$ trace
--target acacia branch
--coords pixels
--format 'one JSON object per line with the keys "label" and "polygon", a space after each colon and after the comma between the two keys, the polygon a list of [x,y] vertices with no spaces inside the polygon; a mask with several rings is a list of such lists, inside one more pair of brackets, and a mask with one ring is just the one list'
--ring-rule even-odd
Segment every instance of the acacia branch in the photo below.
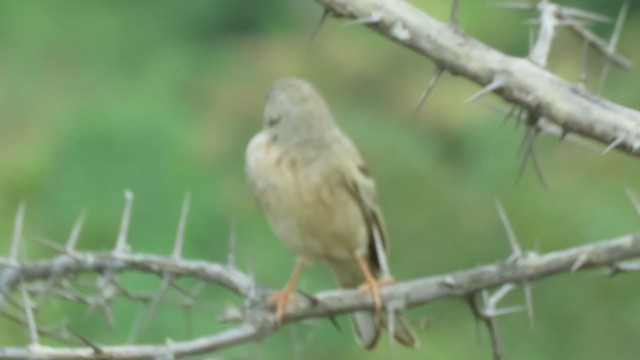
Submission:
{"label": "acacia branch", "polygon": [[[220,284],[248,298],[248,305],[238,317],[243,324],[220,333],[184,341],[177,341],[154,345],[62,347],[50,347],[36,343],[26,347],[0,347],[0,358],[17,358],[78,359],[90,356],[99,358],[124,359],[156,358],[162,356],[180,356],[208,352],[264,338],[278,330],[273,316],[267,305],[266,298],[271,290],[264,288],[256,289],[248,275],[236,269],[220,264],[143,254],[77,252],[72,255],[62,255],[49,260],[21,263],[16,267],[7,267],[0,271],[0,292],[5,295],[26,283],[49,280],[52,274],[65,275],[77,275],[90,272],[100,273],[107,271],[115,273],[129,271],[192,277],[206,282]],[[519,284],[530,283],[552,275],[597,267],[609,267],[616,270],[625,269],[618,262],[640,256],[640,233],[634,233],[627,236],[540,255],[530,253],[493,264],[485,265],[465,270],[400,282],[383,288],[381,294],[385,302],[400,304],[404,307],[414,307],[445,298],[466,298],[484,290],[507,284]],[[373,304],[370,297],[355,290],[340,290],[323,291],[313,296],[295,296],[283,322],[294,322],[309,318],[322,318],[364,309],[373,309]],[[36,329],[35,323],[30,327]]]}
{"label": "acacia branch", "polygon": [[[616,142],[616,148],[636,156],[640,156],[640,112],[617,104],[585,90],[578,84],[569,83],[539,65],[533,59],[509,56],[462,33],[459,29],[440,22],[403,0],[314,0],[335,16],[353,19],[376,19],[362,23],[380,34],[433,60],[437,66],[442,67],[454,74],[463,76],[485,87],[500,78],[501,86],[491,90],[509,102],[521,106],[550,120],[562,128],[563,133],[573,132],[607,145]],[[580,34],[588,34],[585,40],[604,53],[612,63],[625,67],[631,65],[627,59],[607,49],[603,50],[599,45],[603,42],[575,22],[570,22],[571,30],[581,29]],[[559,8],[557,17],[567,16],[566,8]]]}

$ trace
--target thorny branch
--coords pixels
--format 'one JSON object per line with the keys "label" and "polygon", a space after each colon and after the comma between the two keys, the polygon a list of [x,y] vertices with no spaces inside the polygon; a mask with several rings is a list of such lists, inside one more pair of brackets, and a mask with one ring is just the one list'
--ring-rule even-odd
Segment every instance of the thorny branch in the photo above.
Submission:
{"label": "thorny branch", "polygon": [[[609,42],[597,36],[586,27],[587,23],[608,20],[604,16],[573,8],[560,6],[545,0],[534,3],[507,3],[505,7],[539,11],[540,15],[537,40],[527,58],[510,56],[486,45],[465,34],[456,26],[439,22],[411,4],[402,0],[314,0],[335,17],[343,17],[348,19],[349,24],[363,24],[386,37],[432,59],[438,68],[442,67],[453,74],[463,76],[483,86],[483,90],[475,98],[487,92],[494,92],[507,101],[536,115],[536,123],[544,121],[543,130],[549,128],[550,123],[554,124],[553,132],[564,136],[569,133],[575,133],[636,156],[640,156],[640,112],[614,103],[584,89],[583,82],[574,84],[560,78],[544,68],[551,46],[555,29],[560,26],[568,27],[592,48],[605,56],[607,62],[628,69],[632,62],[614,51],[626,9],[621,10],[613,37]],[[430,92],[434,85],[430,82],[425,92]]]}
{"label": "thorny branch", "polygon": [[[6,316],[28,328],[30,343],[27,347],[0,347],[0,358],[14,358],[77,359],[90,357],[115,359],[170,358],[213,351],[263,338],[278,330],[272,311],[268,308],[266,299],[272,290],[255,284],[252,276],[230,265],[182,258],[188,201],[187,196],[181,215],[179,228],[173,252],[168,256],[129,253],[125,251],[98,252],[82,251],[75,248],[79,230],[77,221],[67,246],[59,246],[61,254],[48,260],[5,262],[0,272],[0,308],[10,304],[25,312],[22,317],[0,312],[0,316]],[[222,332],[188,340],[174,341],[168,340],[162,344],[107,346],[99,345],[80,335],[74,334],[85,346],[54,347],[43,344],[40,336],[49,334],[37,324],[37,314],[33,311],[38,305],[37,298],[30,295],[44,293],[42,286],[59,288],[62,296],[73,294],[66,289],[81,273],[109,274],[110,285],[116,293],[127,294],[116,281],[115,274],[133,272],[153,274],[166,278],[190,277],[207,283],[220,285],[241,296],[246,302],[243,310],[232,312],[225,320],[241,321],[240,325]],[[517,242],[501,205],[497,203],[513,252],[506,260],[465,270],[399,282],[382,289],[383,300],[399,309],[418,306],[441,299],[454,297],[472,299],[480,292],[485,302],[482,308],[472,300],[472,310],[491,330],[494,353],[502,354],[494,317],[520,310],[512,308],[498,309],[496,304],[519,284],[526,288],[530,283],[552,275],[598,267],[609,267],[612,273],[636,270],[634,265],[619,262],[640,256],[640,233],[545,254],[539,254],[523,251]],[[327,318],[357,310],[373,308],[372,298],[355,290],[330,290],[313,295],[295,296],[284,319],[285,324],[311,318]],[[25,208],[21,206],[16,218],[14,234],[19,234],[12,247],[19,247]],[[130,223],[132,196],[127,196],[123,225]],[[128,243],[126,231],[119,234],[116,248]],[[150,298],[152,302],[157,302],[166,285]],[[89,303],[101,300],[99,294],[97,298],[78,300]],[[17,302],[12,296],[17,291],[22,300]],[[488,290],[499,288],[493,295],[489,295]],[[75,333],[70,329],[65,329],[64,334]]]}

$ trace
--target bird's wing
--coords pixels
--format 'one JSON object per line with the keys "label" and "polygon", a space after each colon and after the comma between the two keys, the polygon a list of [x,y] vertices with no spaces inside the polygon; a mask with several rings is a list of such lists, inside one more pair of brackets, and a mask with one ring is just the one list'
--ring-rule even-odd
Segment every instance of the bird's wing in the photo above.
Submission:
{"label": "bird's wing", "polygon": [[[369,240],[368,247],[368,256],[371,263],[376,270],[380,270],[381,266],[380,261],[380,256],[384,257],[385,261],[389,251],[389,246],[387,238],[385,223],[381,208],[378,203],[377,195],[374,181],[367,169],[365,162],[357,149],[346,135],[341,133],[337,137],[334,149],[335,153],[334,155],[338,161],[343,175],[343,181],[347,188],[350,194],[358,204],[363,214],[367,227]],[[378,254],[374,236],[376,232],[379,234],[383,249],[386,254]]]}

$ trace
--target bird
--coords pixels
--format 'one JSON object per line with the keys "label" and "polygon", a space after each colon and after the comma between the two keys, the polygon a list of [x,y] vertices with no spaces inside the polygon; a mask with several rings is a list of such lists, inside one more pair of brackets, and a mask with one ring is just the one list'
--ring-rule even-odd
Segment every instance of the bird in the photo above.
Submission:
{"label": "bird", "polygon": [[[387,239],[383,214],[377,199],[375,184],[360,153],[352,141],[337,125],[327,103],[311,83],[300,78],[283,78],[274,82],[267,92],[262,128],[250,141],[245,152],[245,172],[250,189],[276,237],[296,254],[297,258],[291,277],[281,291],[274,292],[268,300],[276,309],[276,322],[281,323],[286,312],[287,305],[303,267],[308,264],[323,263],[333,272],[340,286],[344,288],[357,288],[371,293],[375,310],[360,310],[351,314],[351,322],[358,343],[366,349],[374,348],[386,323],[379,289],[393,279],[380,277],[381,261],[386,265]],[[414,348],[419,346],[418,340],[399,312],[393,314],[393,336],[401,344]],[[376,246],[376,237],[380,240]]]}

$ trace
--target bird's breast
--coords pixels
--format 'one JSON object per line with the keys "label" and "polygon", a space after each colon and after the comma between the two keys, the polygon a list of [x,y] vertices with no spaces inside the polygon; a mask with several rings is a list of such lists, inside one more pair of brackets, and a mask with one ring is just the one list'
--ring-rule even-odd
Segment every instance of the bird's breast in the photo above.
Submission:
{"label": "bird's breast", "polygon": [[298,147],[294,150],[280,146],[275,138],[260,132],[248,145],[246,157],[246,169],[249,183],[256,198],[274,232],[282,242],[299,255],[310,261],[351,258],[354,252],[366,251],[367,233],[363,217],[360,209],[343,182],[343,177],[334,159],[327,157],[332,153],[321,149]]}

